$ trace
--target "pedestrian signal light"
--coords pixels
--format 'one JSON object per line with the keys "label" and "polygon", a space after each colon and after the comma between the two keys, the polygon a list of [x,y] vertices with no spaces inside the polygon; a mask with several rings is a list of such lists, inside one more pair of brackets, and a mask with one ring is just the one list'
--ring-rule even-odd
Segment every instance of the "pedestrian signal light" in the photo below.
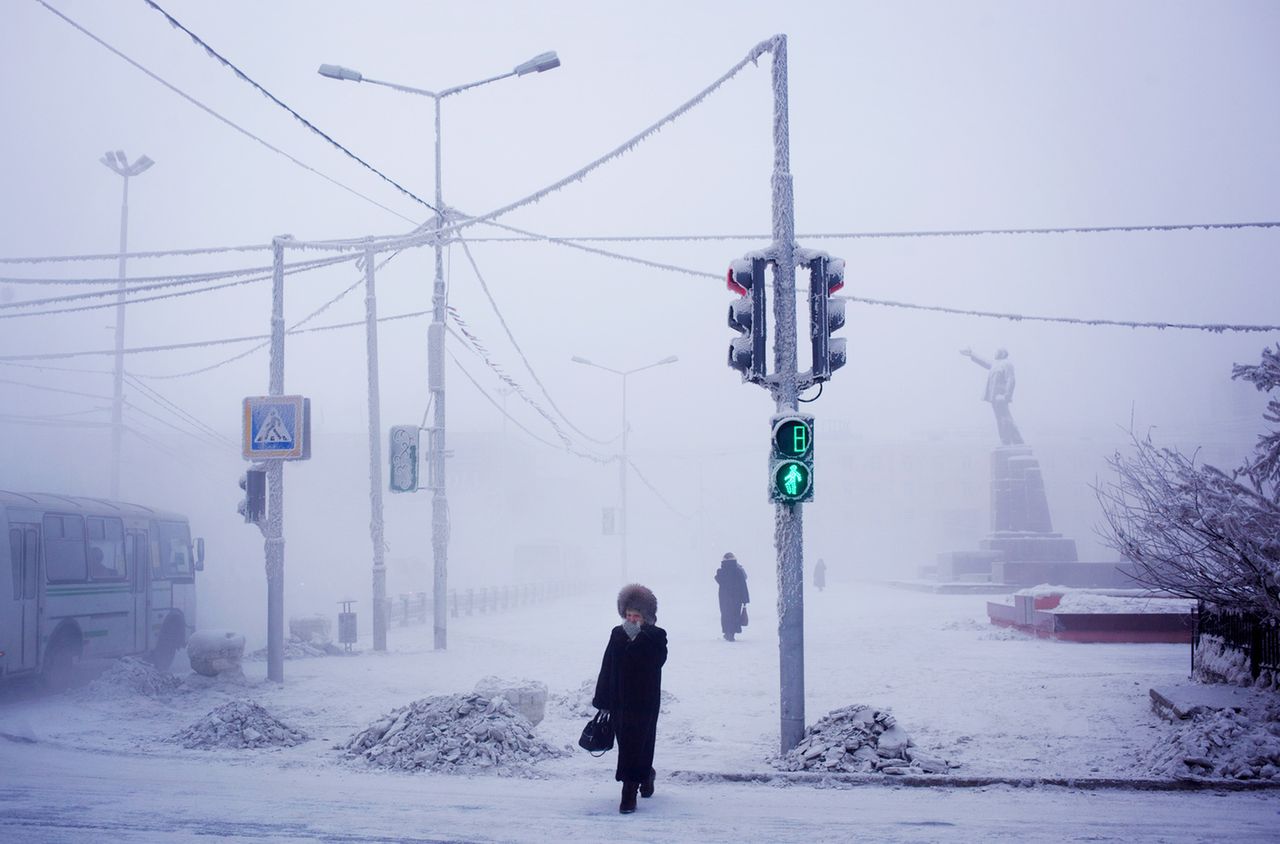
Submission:
{"label": "pedestrian signal light", "polygon": [[773,502],[790,504],[813,500],[813,417],[801,414],[788,414],[774,418],[770,470],[770,498]]}

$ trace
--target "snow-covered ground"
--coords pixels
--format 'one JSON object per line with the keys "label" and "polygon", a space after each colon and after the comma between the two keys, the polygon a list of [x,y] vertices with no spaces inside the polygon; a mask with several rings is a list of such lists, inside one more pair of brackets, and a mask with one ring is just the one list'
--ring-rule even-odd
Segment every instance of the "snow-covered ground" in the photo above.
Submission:
{"label": "snow-covered ground", "polygon": [[[671,642],[657,752],[658,794],[632,818],[618,818],[612,754],[598,760],[573,747],[585,719],[581,689],[595,674],[615,614],[613,588],[497,614],[450,619],[448,650],[434,651],[430,626],[392,627],[389,652],[288,660],[283,686],[265,681],[265,663],[245,661],[243,682],[191,677],[174,692],[143,683],[102,683],[50,698],[10,691],[0,706],[0,839],[21,828],[23,841],[100,840],[104,829],[120,840],[181,840],[214,833],[244,840],[397,840],[467,840],[603,840],[647,834],[667,840],[846,840],[862,821],[886,825],[871,840],[970,840],[988,835],[1065,841],[1112,825],[1118,840],[1224,840],[1273,840],[1280,825],[1280,791],[1228,794],[992,787],[984,789],[871,788],[848,791],[793,784],[726,783],[700,774],[777,773],[771,762],[778,749],[778,653],[771,581],[753,577],[752,625],[732,644],[720,637],[714,587],[708,572],[705,579],[652,583]],[[1082,645],[1037,639],[988,624],[984,596],[932,595],[864,583],[837,583],[806,596],[806,722],[853,703],[890,711],[920,752],[960,765],[944,776],[1034,778],[1167,778],[1167,746],[1178,740],[1178,729],[1153,715],[1147,690],[1187,683],[1189,647],[1163,644]],[[466,693],[488,675],[544,682],[550,691],[545,718],[533,731],[540,741],[572,753],[548,757],[511,777],[377,770],[338,748],[394,710],[428,697]],[[212,710],[247,697],[281,724],[311,740],[252,748],[187,748],[173,737],[207,721]],[[226,811],[234,815],[220,832],[210,825]],[[186,819],[161,835],[164,816]],[[364,820],[363,796],[381,816]],[[827,812],[825,826],[802,813]],[[397,828],[386,812],[411,825]],[[1072,823],[1070,836],[1053,826]],[[529,825],[510,814],[529,813]]]}

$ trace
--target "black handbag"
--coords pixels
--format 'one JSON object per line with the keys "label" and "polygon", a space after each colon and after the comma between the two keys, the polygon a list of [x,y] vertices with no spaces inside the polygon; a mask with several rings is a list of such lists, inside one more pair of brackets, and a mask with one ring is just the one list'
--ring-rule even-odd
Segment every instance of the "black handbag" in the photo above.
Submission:
{"label": "black handbag", "polygon": [[600,711],[584,726],[578,742],[579,746],[597,756],[602,755],[613,748],[615,737],[614,730],[608,713]]}
{"label": "black handbag", "polygon": [[748,626],[749,620],[748,612],[745,604],[742,608],[740,616],[740,626],[744,627]]}

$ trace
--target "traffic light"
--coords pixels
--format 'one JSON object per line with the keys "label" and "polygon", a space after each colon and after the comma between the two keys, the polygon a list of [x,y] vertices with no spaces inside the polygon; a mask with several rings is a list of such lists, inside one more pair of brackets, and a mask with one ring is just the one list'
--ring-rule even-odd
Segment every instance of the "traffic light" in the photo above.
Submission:
{"label": "traffic light", "polygon": [[830,334],[845,325],[845,300],[830,297],[844,286],[845,260],[821,254],[809,261],[810,277],[810,326],[812,346],[812,373],[814,383],[828,380],[833,372],[844,365],[847,359],[846,338],[832,338]]}
{"label": "traffic light", "polygon": [[727,288],[742,297],[729,305],[728,325],[742,335],[731,340],[728,353],[728,365],[741,372],[744,381],[762,382],[766,374],[765,348],[766,344],[765,297],[765,259],[748,257],[731,262],[727,277]]}
{"label": "traffic light", "polygon": [[243,516],[246,523],[259,524],[266,519],[266,469],[250,468],[239,478],[239,486],[244,491],[244,495],[237,508],[239,513]]}
{"label": "traffic light", "polygon": [[813,500],[813,416],[792,413],[773,417],[770,469],[770,501],[791,504]]}

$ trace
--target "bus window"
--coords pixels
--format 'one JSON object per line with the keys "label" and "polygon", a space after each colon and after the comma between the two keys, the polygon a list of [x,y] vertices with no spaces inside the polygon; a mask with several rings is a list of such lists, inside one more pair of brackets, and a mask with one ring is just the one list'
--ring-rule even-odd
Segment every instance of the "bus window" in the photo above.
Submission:
{"label": "bus window", "polygon": [[189,530],[187,524],[172,522],[159,522],[158,528],[159,559],[153,562],[153,577],[162,579],[185,578],[192,578],[192,555]]}
{"label": "bus window", "polygon": [[61,582],[82,581],[86,580],[86,556],[83,518],[77,515],[46,514],[43,518],[43,530],[45,538],[46,576],[49,582]]}
{"label": "bus window", "polygon": [[126,578],[127,570],[124,549],[124,535],[122,522],[117,518],[86,517],[86,529],[88,544],[88,567],[90,577],[95,580],[119,580]]}
{"label": "bus window", "polygon": [[23,586],[22,582],[23,568],[23,551],[22,533],[21,529],[10,529],[9,534],[11,567],[13,579],[13,598],[18,601],[23,597]]}

